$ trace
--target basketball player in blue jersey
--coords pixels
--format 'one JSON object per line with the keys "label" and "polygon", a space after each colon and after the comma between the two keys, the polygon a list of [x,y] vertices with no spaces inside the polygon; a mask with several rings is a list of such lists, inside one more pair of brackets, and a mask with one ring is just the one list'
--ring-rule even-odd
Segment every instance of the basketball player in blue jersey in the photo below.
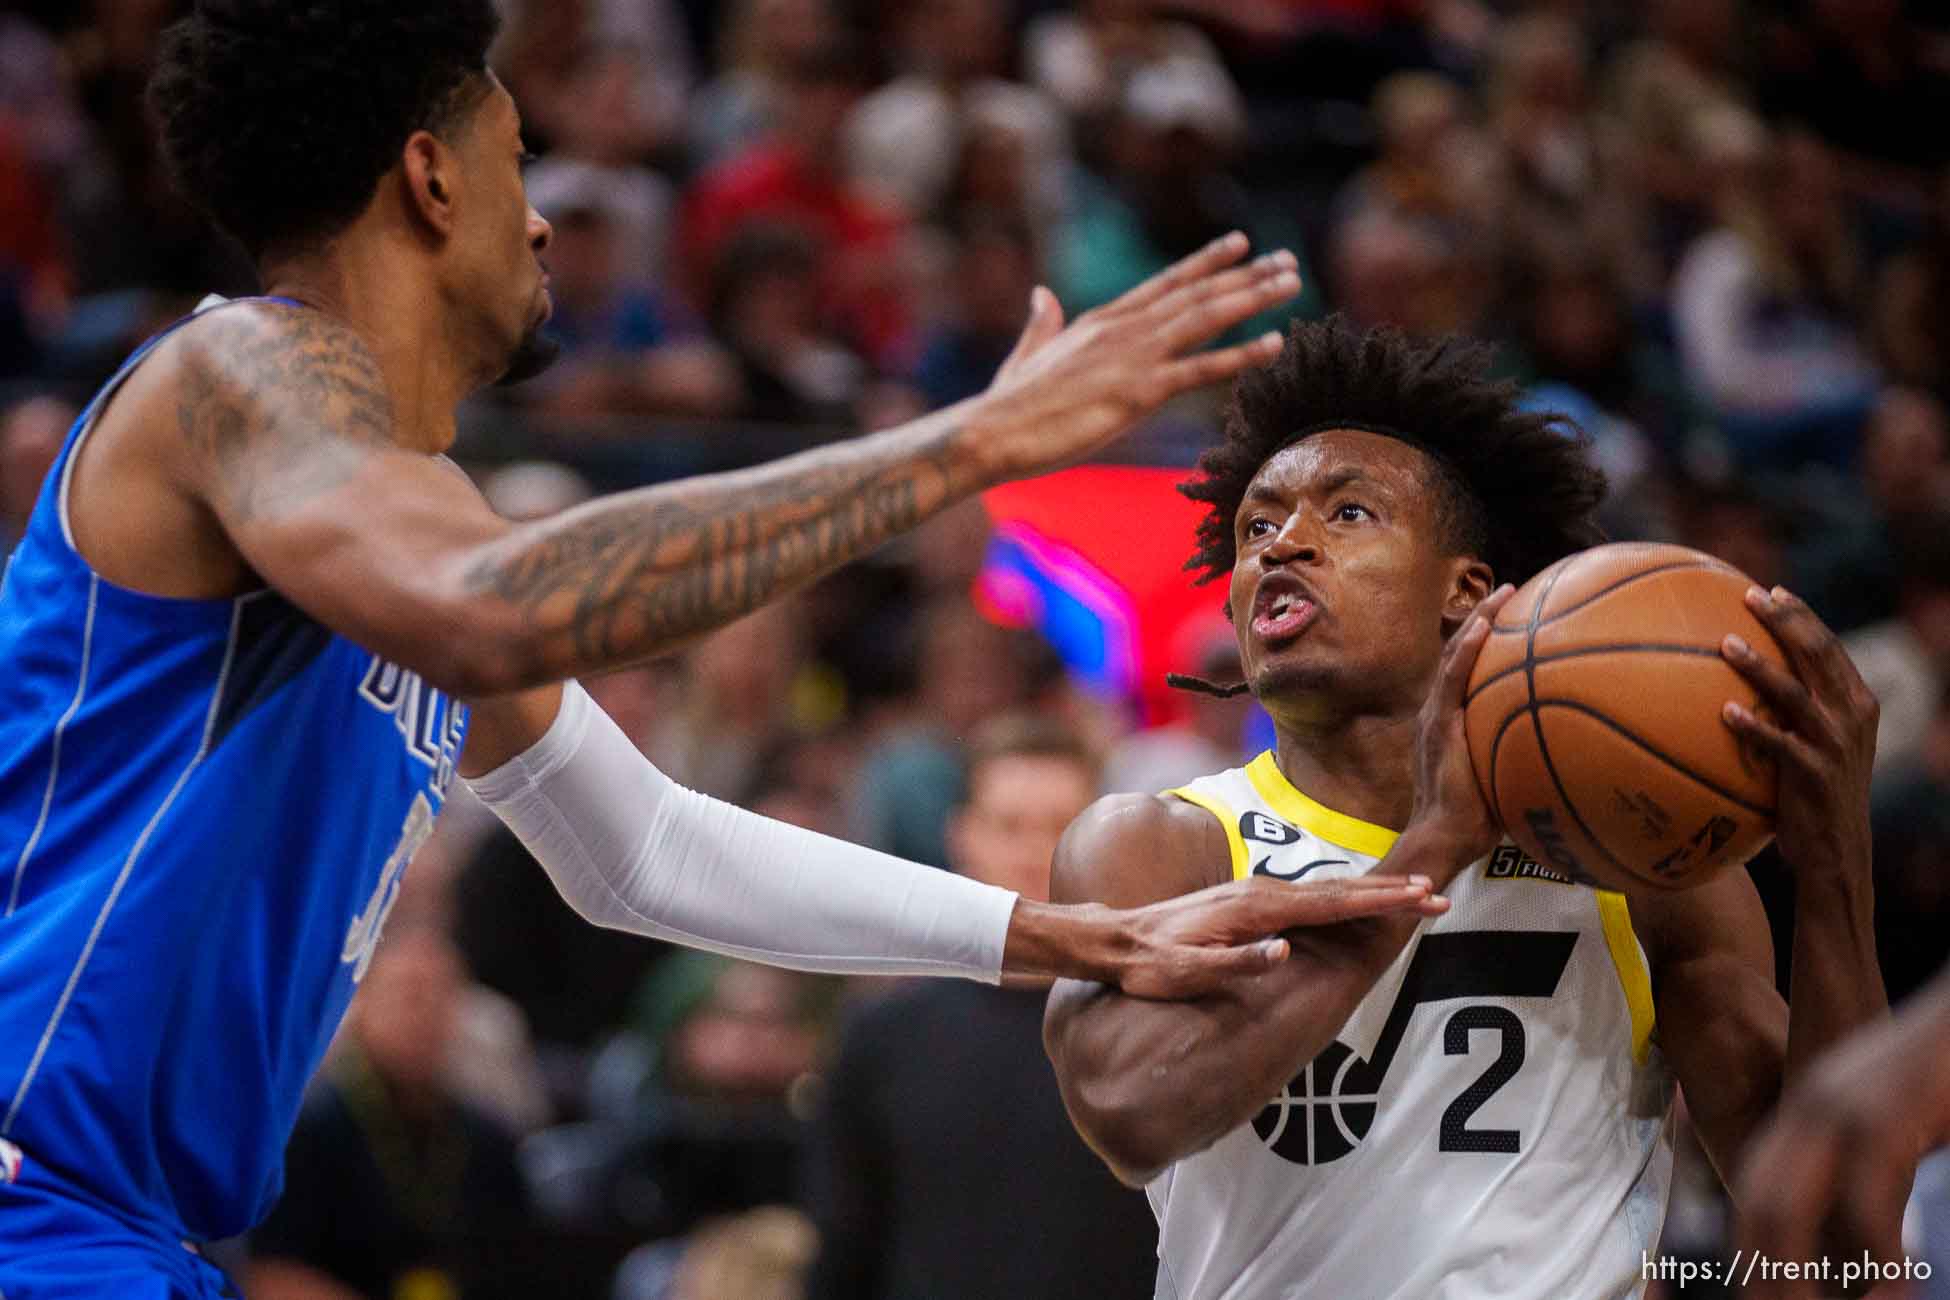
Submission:
{"label": "basketball player in blue jersey", "polygon": [[1293,927],[1395,909],[1434,910],[1425,881],[1225,891],[1137,911],[1052,907],[785,827],[689,794],[654,771],[570,678],[667,651],[839,565],[986,485],[1084,456],[1169,397],[1271,357],[1278,339],[1188,357],[1201,342],[1295,292],[1290,256],[1242,264],[1244,240],[1223,240],[1068,329],[1045,291],[1005,372],[986,394],[910,426],[763,468],[610,498],[545,523],[516,527],[497,519],[442,454],[464,395],[545,362],[547,225],[525,202],[517,109],[484,64],[496,28],[491,0],[199,0],[162,45],[152,98],[178,182],[254,255],[269,296],[203,310],[133,355],[73,427],[0,592],[0,1297],[207,1297],[225,1289],[194,1243],[244,1232],[277,1197],[281,1153],[305,1084],[373,953],[404,869],[460,775],[519,833],[572,904],[597,923],[803,968],[998,977],[1016,970],[1099,978],[1138,996],[1188,996],[1277,963]]}
{"label": "basketball player in blue jersey", "polygon": [[[1291,882],[1356,877],[1369,870],[1427,875],[1450,903],[1438,918],[1388,917],[1300,933],[1290,962],[1205,999],[1150,1004],[1098,983],[1060,981],[1046,1011],[1046,1040],[1075,1124],[1118,1175],[1147,1189],[1160,1222],[1160,1300],[1256,1300],[1316,1294],[1380,1300],[1604,1300],[1643,1293],[1666,1204],[1673,1081],[1715,1166],[1729,1177],[1783,1088],[1827,1045],[1886,1011],[1873,943],[1868,805],[1877,706],[1835,638],[1798,599],[1754,589],[1746,602],[1784,647],[1791,674],[1730,638],[1723,656],[1756,687],[1770,717],[1729,706],[1724,722],[1779,765],[1778,845],[1797,878],[1791,1008],[1776,991],[1770,931],[1750,877],[1735,869],[1690,892],[1626,897],[1589,889],[1502,846],[1472,775],[1461,719],[1464,683],[1509,588],[1598,538],[1590,518],[1604,487],[1584,448],[1484,376],[1484,354],[1330,323],[1294,326],[1281,359],[1239,379],[1225,434],[1186,493],[1209,506],[1194,566],[1225,580],[1247,687],[1273,716],[1277,745],[1250,764],[1165,794],[1108,797],[1072,824],[1053,865],[1054,897],[1133,906],[1253,874]],[[1852,1225],[1886,1259],[1897,1224],[1889,1217]]]}

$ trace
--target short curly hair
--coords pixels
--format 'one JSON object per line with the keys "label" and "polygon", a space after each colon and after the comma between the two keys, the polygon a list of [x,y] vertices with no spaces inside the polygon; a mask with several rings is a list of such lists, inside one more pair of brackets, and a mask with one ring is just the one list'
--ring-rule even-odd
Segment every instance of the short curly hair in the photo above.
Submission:
{"label": "short curly hair", "polygon": [[164,34],[148,93],[164,160],[183,195],[242,243],[252,257],[303,250],[338,234],[359,215],[415,130],[449,130],[489,89],[487,54],[499,28],[493,0],[197,0],[189,14]]}
{"label": "short curly hair", "polygon": [[1498,581],[1523,582],[1559,558],[1604,540],[1593,515],[1605,492],[1604,474],[1591,462],[1587,441],[1563,417],[1520,409],[1516,385],[1490,379],[1491,349],[1452,338],[1423,345],[1390,328],[1362,333],[1338,317],[1292,325],[1279,358],[1239,379],[1226,417],[1223,440],[1199,457],[1199,477],[1180,485],[1181,493],[1210,507],[1197,529],[1197,549],[1185,567],[1199,572],[1201,584],[1229,576],[1236,560],[1235,516],[1253,479],[1272,456],[1307,434],[1342,426],[1395,436],[1424,452],[1432,461],[1441,541],[1452,553],[1474,555],[1489,565]]}

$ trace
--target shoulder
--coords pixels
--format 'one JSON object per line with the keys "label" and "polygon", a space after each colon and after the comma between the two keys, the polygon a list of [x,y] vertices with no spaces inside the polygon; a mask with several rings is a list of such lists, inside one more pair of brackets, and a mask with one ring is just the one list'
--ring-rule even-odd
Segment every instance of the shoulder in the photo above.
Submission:
{"label": "shoulder", "polygon": [[189,385],[231,387],[237,396],[263,401],[283,397],[299,402],[333,401],[349,393],[385,398],[383,379],[375,354],[358,331],[324,313],[308,307],[263,300],[210,309],[181,326],[170,342],[175,367]]}
{"label": "shoulder", "polygon": [[1052,869],[1052,898],[1059,902],[1093,901],[1128,907],[1186,893],[1230,879],[1230,854],[1224,830],[1216,817],[1202,808],[1168,795],[1117,794],[1102,797],[1071,823],[1058,847]]}
{"label": "shoulder", "polygon": [[191,453],[175,460],[191,477],[193,490],[236,520],[251,517],[288,476],[324,456],[335,464],[392,442],[392,405],[378,361],[365,340],[353,328],[319,311],[263,300],[213,309],[182,326],[168,342],[174,421],[161,421]]}

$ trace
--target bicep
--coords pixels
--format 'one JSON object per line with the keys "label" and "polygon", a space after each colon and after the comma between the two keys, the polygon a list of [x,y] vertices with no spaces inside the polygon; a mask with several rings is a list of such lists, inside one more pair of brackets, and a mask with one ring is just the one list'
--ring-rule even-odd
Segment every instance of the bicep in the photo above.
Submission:
{"label": "bicep", "polygon": [[1686,1095],[1687,1107],[1711,1159],[1726,1179],[1747,1139],[1778,1099],[1786,1054],[1789,1009],[1775,987],[1773,945],[1765,913],[1750,876],[1735,869],[1695,891],[1632,901],[1635,914],[1643,918],[1651,952],[1659,1044]]}
{"label": "bicep", "polygon": [[[337,482],[285,488],[275,508],[248,513],[218,510],[227,533],[248,564],[266,583],[332,630],[449,688],[460,686],[456,661],[480,630],[472,622],[460,575],[470,556],[510,529],[470,489],[428,458],[394,450],[369,451]],[[301,468],[285,476],[289,484],[304,474]]]}
{"label": "bicep", "polygon": [[[1064,904],[1097,903],[1125,909],[1183,895],[1222,881],[1230,874],[1230,857],[1216,819],[1201,809],[1162,797],[1122,794],[1099,799],[1067,828],[1055,851],[1051,872],[1051,901]],[[1129,1001],[1112,989],[1082,981],[1060,980],[1054,988],[1046,1012],[1046,1043],[1053,1051],[1076,1017],[1092,1007],[1102,1009]]]}

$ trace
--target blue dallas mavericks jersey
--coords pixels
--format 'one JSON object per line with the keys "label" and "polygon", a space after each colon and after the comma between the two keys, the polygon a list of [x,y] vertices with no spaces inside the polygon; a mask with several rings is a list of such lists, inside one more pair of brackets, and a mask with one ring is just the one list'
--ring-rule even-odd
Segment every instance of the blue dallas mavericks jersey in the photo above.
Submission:
{"label": "blue dallas mavericks jersey", "polygon": [[119,588],[96,576],[73,548],[65,519],[65,483],[78,441],[147,348],[126,364],[71,431],[0,588],[0,1019],[0,1183],[19,1161],[165,1236],[213,1240],[240,1233],[267,1213],[281,1189],[282,1153],[305,1087],[364,972],[407,861],[429,831],[453,778],[467,720],[464,706],[319,625],[272,591],[207,602],[157,598]]}

